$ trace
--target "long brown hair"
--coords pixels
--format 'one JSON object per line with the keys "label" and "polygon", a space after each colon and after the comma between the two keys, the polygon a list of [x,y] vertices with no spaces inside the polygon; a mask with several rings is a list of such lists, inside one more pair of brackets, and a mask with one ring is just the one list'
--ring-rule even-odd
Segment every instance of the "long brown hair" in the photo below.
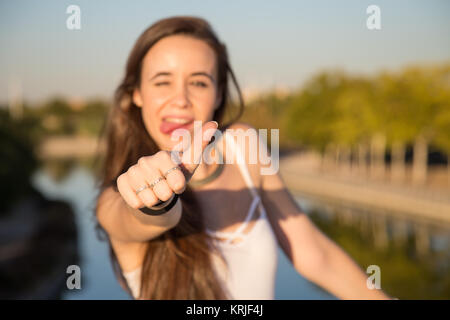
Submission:
{"label": "long brown hair", "polygon": [[[181,34],[205,41],[215,51],[218,71],[218,92],[221,96],[221,101],[212,118],[219,123],[219,130],[224,130],[241,116],[244,105],[240,89],[230,65],[226,48],[219,40],[209,23],[202,18],[187,16],[179,16],[159,20],[144,31],[137,40],[127,60],[125,75],[122,81],[115,91],[114,104],[110,111],[103,133],[106,141],[106,152],[102,160],[99,195],[107,188],[111,186],[117,190],[116,179],[143,156],[155,154],[159,149],[155,142],[146,130],[142,119],[141,110],[132,102],[132,93],[140,84],[142,61],[149,49],[159,40],[170,35]],[[216,251],[223,260],[222,255],[213,244],[209,235],[205,232],[201,209],[192,189],[188,186],[181,196],[183,214],[176,227],[147,242],[145,257],[142,267],[140,299],[228,299],[212,267],[211,254]],[[237,90],[238,97],[237,114],[228,123],[224,123],[226,109],[230,109],[231,96],[228,84],[229,75]],[[122,287],[131,293],[110,241],[108,241],[111,261],[117,278]],[[96,230],[108,235],[97,221]]]}

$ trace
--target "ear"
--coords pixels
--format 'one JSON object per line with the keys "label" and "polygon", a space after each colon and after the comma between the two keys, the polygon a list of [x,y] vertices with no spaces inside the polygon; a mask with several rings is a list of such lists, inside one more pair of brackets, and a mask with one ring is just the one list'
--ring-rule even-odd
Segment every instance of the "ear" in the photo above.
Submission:
{"label": "ear", "polygon": [[142,99],[140,92],[140,91],[137,87],[135,90],[134,88],[132,99],[134,104],[139,107],[142,107],[143,104]]}

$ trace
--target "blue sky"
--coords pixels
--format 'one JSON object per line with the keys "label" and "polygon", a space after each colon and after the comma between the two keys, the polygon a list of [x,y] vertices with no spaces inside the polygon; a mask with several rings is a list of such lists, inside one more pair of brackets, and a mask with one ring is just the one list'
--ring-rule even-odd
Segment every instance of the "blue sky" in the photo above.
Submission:
{"label": "blue sky", "polygon": [[[207,19],[227,46],[233,67],[242,88],[268,88],[276,86],[298,87],[313,74],[321,70],[339,68],[355,73],[372,73],[384,69],[396,70],[406,65],[416,63],[434,63],[450,61],[450,1],[399,0],[395,1],[361,0],[335,1],[331,0],[299,1],[169,1],[109,1],[105,0],[87,1],[48,0],[44,1],[0,1],[0,103],[8,100],[8,88],[11,83],[19,83],[26,101],[35,102],[57,95],[77,98],[110,97],[122,75],[127,56],[135,40],[144,29],[159,19],[174,15],[196,15]],[[81,30],[71,31],[66,28],[66,9],[71,3],[81,7]],[[366,28],[366,8],[371,4],[377,4],[381,10],[381,30],[371,31]]]}

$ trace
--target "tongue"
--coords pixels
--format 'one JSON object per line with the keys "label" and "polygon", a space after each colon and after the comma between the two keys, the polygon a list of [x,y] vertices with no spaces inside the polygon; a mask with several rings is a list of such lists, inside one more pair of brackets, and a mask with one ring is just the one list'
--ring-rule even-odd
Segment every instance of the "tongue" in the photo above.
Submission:
{"label": "tongue", "polygon": [[185,126],[190,124],[188,123],[184,124],[168,122],[167,121],[163,121],[161,124],[160,129],[163,133],[168,133],[179,128]]}

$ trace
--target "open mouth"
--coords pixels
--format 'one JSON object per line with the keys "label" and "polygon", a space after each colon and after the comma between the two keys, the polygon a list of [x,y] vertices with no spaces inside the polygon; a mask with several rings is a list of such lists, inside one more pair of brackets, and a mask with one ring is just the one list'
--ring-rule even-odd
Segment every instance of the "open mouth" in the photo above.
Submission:
{"label": "open mouth", "polygon": [[193,118],[175,117],[165,117],[162,122],[160,126],[160,131],[165,134],[171,134],[171,132],[175,130],[180,128],[189,129],[192,125],[194,120]]}

